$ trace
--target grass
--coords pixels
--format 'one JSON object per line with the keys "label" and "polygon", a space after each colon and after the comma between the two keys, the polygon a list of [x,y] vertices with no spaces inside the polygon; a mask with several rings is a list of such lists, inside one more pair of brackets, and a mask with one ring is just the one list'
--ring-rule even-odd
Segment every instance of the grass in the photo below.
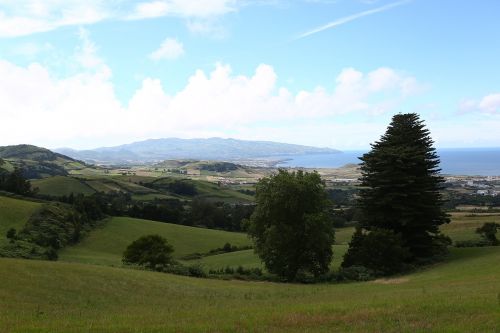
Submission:
{"label": "grass", "polygon": [[212,256],[208,256],[203,258],[199,260],[189,261],[184,262],[187,263],[197,263],[201,265],[205,270],[214,269],[219,269],[227,267],[237,268],[239,266],[246,268],[259,268],[263,269],[264,267],[259,257],[255,254],[253,249],[249,249],[251,250],[246,250],[227,253]]}
{"label": "grass", "polygon": [[61,196],[65,195],[69,195],[72,193],[81,193],[85,195],[90,195],[96,192],[94,189],[85,183],[80,180],[73,177],[59,176],[44,178],[31,181],[33,187],[39,189],[39,193],[45,195]]}
{"label": "grass", "polygon": [[[60,252],[61,263],[0,258],[0,332],[262,332],[500,332],[500,247],[470,248],[452,248],[449,260],[409,275],[363,283],[306,285],[197,279],[103,265],[121,266],[121,255],[126,246],[141,235],[155,233],[165,236],[174,245],[176,258],[195,252],[206,252],[229,242],[234,245],[249,245],[249,239],[243,234],[196,228],[129,218],[112,218],[102,227],[93,231],[77,246],[67,248]],[[20,228],[41,204],[0,196],[0,231],[4,232],[11,227]],[[476,236],[475,229],[487,221],[498,221],[499,215],[484,214],[454,213],[450,224],[443,227],[443,231],[455,240],[465,240]],[[203,258],[199,262],[207,268],[221,268],[227,266],[262,267],[252,249]],[[334,245],[334,260],[331,267],[338,267],[353,228],[345,228],[337,230],[337,241],[342,245]]]}
{"label": "grass", "polygon": [[[237,268],[239,266],[246,268],[259,268],[264,269],[264,266],[257,254],[255,254],[253,249],[247,250],[226,253],[213,256],[208,256],[198,260],[192,261],[186,261],[186,263],[199,263],[207,271],[210,269],[219,269],[227,267]],[[333,245],[333,259],[330,266],[333,270],[339,268],[348,247],[347,245]]]}
{"label": "grass", "polygon": [[441,227],[443,233],[451,237],[455,241],[477,240],[481,239],[479,235],[475,233],[475,230],[482,225],[487,222],[493,222],[500,223],[500,213],[475,213],[459,212],[455,212],[451,214],[451,218],[452,222],[448,224]]}
{"label": "grass", "polygon": [[102,226],[93,231],[77,245],[63,249],[59,254],[60,260],[87,263],[120,266],[122,255],[127,246],[135,240],[144,235],[153,234],[158,234],[166,238],[174,248],[174,257],[178,258],[196,252],[207,252],[212,249],[222,247],[227,241],[236,246],[249,245],[250,241],[245,234],[199,228],[124,217],[114,217]]}
{"label": "grass", "polygon": [[207,199],[216,201],[233,202],[254,202],[254,197],[239,192],[223,186],[219,186],[214,183],[206,181],[196,181],[195,185],[199,193],[199,197]]}
{"label": "grass", "polygon": [[122,332],[356,332],[498,332],[500,320],[499,294],[500,290],[500,248],[454,249],[449,261],[416,273],[391,279],[360,283],[305,285],[197,279],[158,273],[118,268],[70,263],[0,259],[0,271],[2,279],[0,286],[0,332]]}
{"label": "grass", "polygon": [[7,231],[11,228],[15,228],[18,232],[21,230],[29,218],[41,205],[40,203],[0,196],[0,244],[7,241],[5,236]]}

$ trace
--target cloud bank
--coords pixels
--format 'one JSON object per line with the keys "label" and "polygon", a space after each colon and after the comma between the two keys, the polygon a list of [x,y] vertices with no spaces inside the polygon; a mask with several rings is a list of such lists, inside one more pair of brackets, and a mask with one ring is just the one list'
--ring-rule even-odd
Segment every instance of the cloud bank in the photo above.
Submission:
{"label": "cloud bank", "polygon": [[[62,79],[52,76],[47,69],[35,62],[24,68],[5,61],[0,61],[0,106],[4,131],[1,144],[11,144],[24,142],[53,146],[73,145],[77,142],[89,145],[113,144],[154,137],[177,136],[181,137],[204,136],[231,136],[236,131],[249,138],[272,137],[281,141],[296,141],[300,138],[296,131],[306,124],[312,129],[317,124],[344,114],[379,114],[390,110],[416,86],[415,79],[388,68],[381,68],[365,74],[349,67],[338,75],[332,88],[319,87],[310,91],[303,90],[295,93],[277,85],[277,75],[272,66],[260,64],[251,76],[233,74],[229,65],[219,64],[209,73],[198,70],[189,78],[185,87],[172,95],[164,90],[161,80],[147,77],[128,103],[121,103],[116,95],[109,68],[96,58],[91,46],[82,47],[81,63],[86,64],[87,71]],[[269,123],[284,124],[285,128],[277,131],[282,137],[273,137],[268,131]],[[313,135],[310,142],[318,144],[319,140]]]}

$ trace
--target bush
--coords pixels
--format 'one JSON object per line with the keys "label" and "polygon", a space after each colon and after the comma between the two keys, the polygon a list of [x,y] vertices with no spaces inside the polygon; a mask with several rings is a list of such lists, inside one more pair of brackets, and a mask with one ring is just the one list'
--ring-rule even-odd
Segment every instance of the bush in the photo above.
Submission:
{"label": "bush", "polygon": [[215,276],[220,276],[241,279],[243,278],[247,280],[263,280],[263,271],[259,268],[246,268],[239,266],[235,269],[231,267],[227,266],[227,267],[220,269],[210,269],[208,274]]}
{"label": "bush", "polygon": [[123,255],[122,263],[129,264],[135,264],[143,267],[149,270],[158,271],[164,271],[169,265],[173,264],[172,254],[174,250],[172,246],[168,244],[167,240],[159,235],[147,235],[139,238],[128,246]]}
{"label": "bush", "polygon": [[488,223],[484,223],[482,227],[476,229],[476,233],[480,234],[483,239],[487,244],[492,246],[496,246],[500,245],[500,243],[496,236],[497,232],[497,229],[500,229],[500,224],[499,224],[492,222],[486,222]]}
{"label": "bush", "polygon": [[16,238],[16,229],[12,228],[11,228],[7,231],[6,236],[6,238],[11,240],[9,241],[13,242]]}
{"label": "bush", "polygon": [[406,262],[411,255],[409,249],[403,246],[403,242],[401,236],[389,230],[381,229],[376,229],[367,233],[363,233],[361,229],[357,228],[352,238],[350,247],[345,256],[341,267],[346,268],[356,266],[360,266],[385,274],[391,274],[405,270]]}
{"label": "bush", "polygon": [[375,279],[380,274],[373,270],[365,267],[361,266],[354,265],[349,267],[343,268],[339,271],[337,278],[338,281],[367,281]]}

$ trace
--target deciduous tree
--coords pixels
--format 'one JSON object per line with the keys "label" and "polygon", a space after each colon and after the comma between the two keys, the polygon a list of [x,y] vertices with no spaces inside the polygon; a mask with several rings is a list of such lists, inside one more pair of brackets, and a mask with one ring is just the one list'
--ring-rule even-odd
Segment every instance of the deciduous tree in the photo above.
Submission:
{"label": "deciduous tree", "polygon": [[281,169],[277,174],[260,180],[256,187],[256,199],[257,205],[248,224],[248,231],[255,244],[255,250],[262,260],[269,271],[289,280],[295,279],[299,273],[317,276],[327,272],[332,258],[332,246],[334,239],[334,230],[328,211],[330,203],[325,189],[325,185],[317,172],[311,173],[299,171],[291,173]]}

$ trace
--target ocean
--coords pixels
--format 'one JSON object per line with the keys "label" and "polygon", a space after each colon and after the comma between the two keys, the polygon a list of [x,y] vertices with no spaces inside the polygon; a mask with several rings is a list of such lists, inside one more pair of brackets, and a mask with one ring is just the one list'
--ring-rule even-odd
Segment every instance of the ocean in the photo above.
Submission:
{"label": "ocean", "polygon": [[[441,162],[440,166],[442,174],[457,175],[497,176],[500,176],[500,148],[471,148],[469,149],[438,149],[437,152],[440,158]],[[360,162],[358,158],[368,151],[345,151],[338,154],[309,154],[294,156],[288,156],[272,157],[278,159],[284,160],[276,166],[283,167],[325,168],[336,168],[352,163],[356,164]]]}

